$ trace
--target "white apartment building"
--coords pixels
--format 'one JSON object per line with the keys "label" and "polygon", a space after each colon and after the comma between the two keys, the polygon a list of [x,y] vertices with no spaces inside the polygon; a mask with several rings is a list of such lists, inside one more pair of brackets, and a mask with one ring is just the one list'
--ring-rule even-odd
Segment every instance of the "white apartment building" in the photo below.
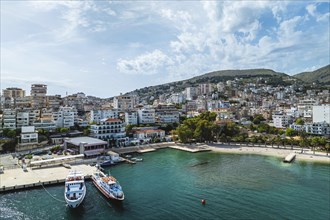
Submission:
{"label": "white apartment building", "polygon": [[119,113],[118,109],[102,108],[104,109],[99,109],[90,111],[89,121],[90,123],[94,122],[96,123],[100,123],[101,119],[113,118],[114,119],[119,118]]}
{"label": "white apartment building", "polygon": [[130,112],[125,112],[125,124],[127,125],[138,124],[138,112],[134,111],[128,111]]}
{"label": "white apartment building", "polygon": [[185,89],[186,99],[187,100],[194,100],[197,96],[197,89],[194,87],[188,87]]}
{"label": "white apartment building", "polygon": [[52,120],[40,119],[42,120],[36,120],[31,123],[31,125],[33,125],[38,131],[38,129],[42,129],[50,131],[54,131],[56,128],[56,123]]}
{"label": "white apartment building", "polygon": [[62,127],[69,128],[73,126],[78,122],[77,111],[75,107],[60,107],[59,111],[53,113],[53,117],[57,127]]}
{"label": "white apartment building", "polygon": [[114,140],[116,141],[116,145],[123,145],[127,146],[128,144],[128,139],[126,135],[124,124],[120,119],[114,119],[108,118],[110,119],[102,119],[99,124],[95,125],[91,125],[90,132],[90,136],[96,138],[104,140]]}
{"label": "white apartment building", "polygon": [[330,135],[330,124],[325,122],[317,122],[313,123],[305,124],[305,129],[307,133],[310,133],[314,135]]}
{"label": "white apartment building", "polygon": [[35,127],[33,126],[23,126],[21,129],[21,139],[20,144],[37,144],[38,142],[38,134],[35,130]]}
{"label": "white apartment building", "polygon": [[305,130],[305,125],[299,125],[295,123],[291,124],[290,123],[289,127],[297,131],[301,131]]}
{"label": "white apartment building", "polygon": [[16,129],[16,110],[10,109],[4,109],[3,112],[3,117],[2,115],[3,121],[3,128]]}
{"label": "white apartment building", "polygon": [[305,117],[309,117],[309,111],[310,113],[313,109],[313,106],[318,104],[318,102],[316,100],[312,99],[306,99],[304,100],[300,100],[298,104],[298,111],[300,115]]}
{"label": "white apartment building", "polygon": [[16,119],[16,127],[19,128],[26,126],[29,126],[30,121],[29,120],[29,112],[17,112]]}
{"label": "white apartment building", "polygon": [[133,137],[138,139],[141,140],[149,139],[154,138],[160,138],[160,139],[165,137],[165,132],[164,130],[156,129],[152,129],[148,130],[141,130],[135,131]]}
{"label": "white apartment building", "polygon": [[141,124],[154,124],[155,122],[155,109],[151,108],[145,108],[138,110],[138,123]]}
{"label": "white apartment building", "polygon": [[173,93],[167,101],[169,103],[179,104],[184,102],[185,100],[183,94],[179,93],[174,93],[174,95]]}
{"label": "white apartment building", "polygon": [[282,113],[276,113],[272,115],[274,127],[279,128],[283,128],[287,126],[288,126],[289,122],[289,121],[291,118],[291,117]]}
{"label": "white apartment building", "polygon": [[325,104],[321,105],[313,106],[313,123],[321,122],[325,122],[329,124],[330,124],[330,104]]}

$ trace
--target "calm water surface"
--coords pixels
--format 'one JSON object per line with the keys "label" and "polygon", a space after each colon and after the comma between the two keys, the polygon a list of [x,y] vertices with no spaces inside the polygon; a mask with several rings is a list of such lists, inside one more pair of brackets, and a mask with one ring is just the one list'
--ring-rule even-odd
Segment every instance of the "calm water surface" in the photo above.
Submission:
{"label": "calm water surface", "polygon": [[[250,155],[236,155],[207,152],[194,154],[170,149],[164,149],[142,155],[144,161],[135,165],[123,164],[110,168],[111,173],[120,181],[125,193],[125,201],[121,203],[106,200],[97,189],[93,186],[91,181],[87,181],[87,194],[84,201],[78,209],[69,209],[64,202],[64,187],[60,185],[47,187],[48,192],[58,200],[53,199],[43,188],[9,193],[0,194],[0,219],[98,219],[195,219],[330,219],[330,165],[301,162],[296,162],[292,164],[283,164],[279,158]],[[201,205],[201,199],[206,199],[206,205]]]}

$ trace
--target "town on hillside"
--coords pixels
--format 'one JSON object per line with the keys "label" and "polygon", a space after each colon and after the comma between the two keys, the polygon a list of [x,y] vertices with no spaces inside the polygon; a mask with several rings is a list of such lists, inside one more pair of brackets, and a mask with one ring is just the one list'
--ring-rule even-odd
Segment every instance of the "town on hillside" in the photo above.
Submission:
{"label": "town on hillside", "polygon": [[276,145],[294,145],[304,147],[315,147],[319,150],[329,150],[330,124],[330,98],[328,88],[308,87],[296,82],[284,83],[270,83],[271,78],[255,77],[253,81],[238,77],[231,80],[220,81],[216,83],[201,83],[183,87],[181,91],[171,87],[166,93],[159,91],[153,94],[141,96],[136,91],[105,99],[86,95],[81,92],[63,97],[59,95],[47,95],[47,85],[41,84],[32,84],[29,96],[22,88],[7,88],[2,91],[0,110],[0,151],[4,153],[25,151],[52,146],[58,150],[64,148],[72,154],[83,154],[87,156],[96,156],[102,154],[106,148],[122,148],[139,145],[171,141],[177,141],[186,143],[199,142],[243,142],[262,143]]}

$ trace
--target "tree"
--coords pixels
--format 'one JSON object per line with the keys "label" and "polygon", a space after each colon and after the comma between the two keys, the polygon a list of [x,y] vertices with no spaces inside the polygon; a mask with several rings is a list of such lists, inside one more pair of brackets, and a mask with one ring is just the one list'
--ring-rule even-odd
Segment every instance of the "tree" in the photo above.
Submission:
{"label": "tree", "polygon": [[16,131],[14,130],[10,130],[9,132],[8,130],[7,137],[11,138],[15,138],[16,136]]}
{"label": "tree", "polygon": [[299,119],[296,119],[295,123],[298,125],[304,125],[304,120],[301,118],[297,118]]}
{"label": "tree", "polygon": [[265,121],[265,120],[262,115],[256,115],[253,120],[253,123],[256,124],[260,124],[261,121]]}
{"label": "tree", "polygon": [[286,133],[285,131],[286,136],[292,137],[293,136],[297,134],[297,133],[294,129],[290,128],[286,128]]}
{"label": "tree", "polygon": [[330,150],[330,143],[328,143],[330,142],[326,143],[325,147],[327,155],[327,157]]}
{"label": "tree", "polygon": [[191,128],[186,125],[180,125],[176,130],[176,132],[178,136],[181,141],[181,142],[185,143],[190,142],[191,138],[192,138],[194,133],[193,132]]}
{"label": "tree", "polygon": [[315,149],[316,147],[319,143],[319,137],[315,137],[311,138],[311,143],[313,150],[313,154],[315,154]]}

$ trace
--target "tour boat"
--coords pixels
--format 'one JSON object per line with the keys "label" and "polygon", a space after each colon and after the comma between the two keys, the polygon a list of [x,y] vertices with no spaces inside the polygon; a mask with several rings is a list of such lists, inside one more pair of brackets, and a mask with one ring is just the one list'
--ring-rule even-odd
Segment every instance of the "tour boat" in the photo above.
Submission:
{"label": "tour boat", "polygon": [[66,178],[65,183],[65,194],[64,192],[65,199],[69,207],[74,208],[78,207],[84,199],[84,198],[86,194],[86,186],[84,180],[84,175],[79,171],[70,171]]}
{"label": "tour boat", "polygon": [[104,173],[98,170],[92,175],[92,179],[94,184],[102,193],[105,196],[109,199],[119,200],[120,201],[124,200],[124,194],[122,188],[119,183],[113,176],[104,174]]}

